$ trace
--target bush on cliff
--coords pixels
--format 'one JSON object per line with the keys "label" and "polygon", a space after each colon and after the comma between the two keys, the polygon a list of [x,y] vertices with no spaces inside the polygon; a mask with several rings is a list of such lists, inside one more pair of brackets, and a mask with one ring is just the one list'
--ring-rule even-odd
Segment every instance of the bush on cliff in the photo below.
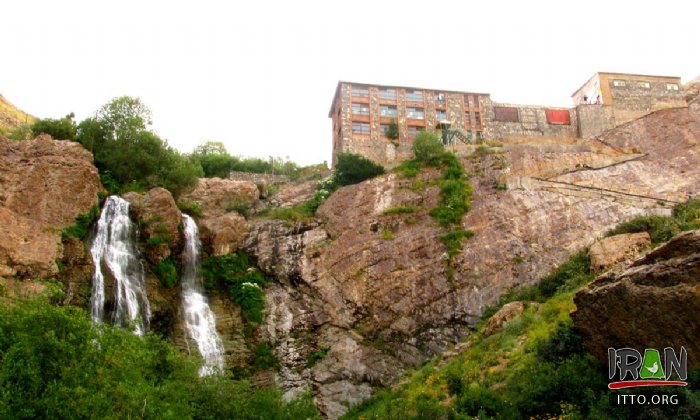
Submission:
{"label": "bush on cliff", "polygon": [[77,133],[77,126],[74,120],[75,115],[71,113],[60,119],[53,119],[49,118],[45,119],[41,119],[32,124],[31,127],[32,133],[35,137],[43,133],[48,134],[54,139],[63,140],[75,140]]}
{"label": "bush on cliff", "polygon": [[340,187],[359,183],[368,179],[375,177],[384,173],[383,167],[360,155],[349,153],[338,153],[336,163],[334,177],[336,187]]}

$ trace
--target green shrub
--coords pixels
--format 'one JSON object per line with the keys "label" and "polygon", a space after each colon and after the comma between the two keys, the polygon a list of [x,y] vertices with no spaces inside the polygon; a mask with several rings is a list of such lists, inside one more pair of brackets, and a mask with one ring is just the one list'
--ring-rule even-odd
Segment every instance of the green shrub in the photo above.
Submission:
{"label": "green shrub", "polygon": [[193,201],[178,201],[177,205],[180,211],[193,217],[198,218],[202,217],[202,211],[201,206],[197,203]]}
{"label": "green shrub", "polygon": [[460,228],[449,232],[445,234],[440,237],[440,241],[445,245],[447,253],[451,257],[457,254],[461,251],[463,239],[467,239],[473,237],[473,232]]}
{"label": "green shrub", "polygon": [[625,222],[608,232],[606,236],[610,236],[625,233],[649,232],[651,240],[655,245],[666,241],[681,231],[676,222],[671,218],[663,216],[651,215],[653,216],[641,216]]}
{"label": "green shrub", "polygon": [[31,127],[32,132],[35,137],[43,133],[48,134],[53,138],[59,140],[76,140],[77,128],[74,119],[75,115],[71,113],[60,119],[53,119],[49,118],[45,119],[41,119],[32,124]]}
{"label": "green shrub", "polygon": [[416,159],[412,159],[403,162],[396,167],[395,171],[399,172],[404,178],[413,178],[417,176],[420,172],[422,166],[420,161]]}
{"label": "green shrub", "polygon": [[446,226],[461,223],[462,216],[470,209],[471,187],[462,180],[446,179],[439,181],[441,192],[440,201],[440,205],[431,211],[430,215],[438,221],[442,226]]}
{"label": "green shrub", "polygon": [[282,220],[291,223],[308,220],[314,216],[310,206],[305,203],[289,208],[268,208],[257,213],[256,214],[257,217],[262,217]]}
{"label": "green shrub", "polygon": [[700,199],[693,199],[683,203],[676,205],[673,210],[673,219],[676,220],[679,226],[680,230],[688,230],[700,228]]}
{"label": "green shrub", "polygon": [[243,216],[247,216],[251,206],[247,201],[239,199],[232,199],[228,204],[226,208],[226,212],[236,212]]}
{"label": "green shrub", "polygon": [[311,368],[321,360],[326,357],[329,351],[330,351],[330,347],[326,346],[324,346],[307,357],[307,365],[306,363],[307,368]]}
{"label": "green shrub", "polygon": [[166,288],[171,288],[177,284],[178,280],[178,274],[177,269],[171,257],[167,257],[156,266],[154,271],[159,280],[161,285]]}
{"label": "green shrub", "polygon": [[551,297],[559,290],[564,289],[569,290],[573,290],[593,280],[594,277],[590,270],[590,259],[588,255],[588,249],[583,249],[570,257],[567,261],[560,265],[551,273],[541,279],[537,286],[540,294],[544,297]]}
{"label": "green shrub", "polygon": [[336,184],[340,187],[355,184],[382,174],[385,172],[383,167],[360,155],[349,153],[338,153],[336,162],[334,178]]}
{"label": "green shrub", "polygon": [[99,205],[94,205],[89,211],[76,217],[76,222],[72,225],[67,227],[62,230],[62,234],[63,238],[84,238],[86,237],[91,226],[100,215],[100,209]]}
{"label": "green shrub", "polygon": [[391,140],[395,140],[399,139],[399,127],[396,121],[397,120],[392,120],[389,124],[387,130],[385,134],[386,137]]}
{"label": "green shrub", "polygon": [[253,351],[253,356],[251,364],[252,371],[258,371],[271,369],[275,369],[279,367],[279,363],[272,351],[272,349],[268,343],[264,342],[257,345]]}
{"label": "green shrub", "polygon": [[438,164],[440,159],[444,152],[444,147],[436,133],[426,131],[422,131],[417,134],[413,141],[412,147],[415,158],[422,163],[433,166]]}
{"label": "green shrub", "polygon": [[264,293],[262,289],[268,282],[267,278],[249,259],[245,253],[240,252],[218,256],[214,256],[204,259],[201,263],[201,270],[204,287],[209,288],[224,287],[228,292],[230,299],[239,305],[247,322],[254,327],[262,322],[262,311],[264,307]]}

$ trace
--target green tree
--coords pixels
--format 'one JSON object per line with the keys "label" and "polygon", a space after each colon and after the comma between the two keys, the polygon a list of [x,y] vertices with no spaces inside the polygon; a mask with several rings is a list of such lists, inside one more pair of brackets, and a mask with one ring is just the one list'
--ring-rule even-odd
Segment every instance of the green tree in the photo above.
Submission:
{"label": "green tree", "polygon": [[151,123],[151,112],[139,99],[124,96],[115,99],[100,108],[93,117],[82,121],[77,128],[77,140],[86,148],[92,152],[104,186],[114,194],[128,190],[143,190],[156,186],[163,186],[176,195],[195,184],[197,177],[204,175],[199,163],[191,161],[170,146],[165,141],[147,128]]}
{"label": "green tree", "polygon": [[386,137],[392,140],[395,140],[399,138],[399,128],[397,122],[394,120],[392,120],[389,125],[386,133]]}
{"label": "green tree", "polygon": [[45,119],[41,119],[32,124],[31,129],[34,136],[37,136],[43,133],[51,135],[52,138],[62,140],[76,140],[77,128],[74,118],[75,114],[71,113],[60,119],[53,119],[49,118]]}

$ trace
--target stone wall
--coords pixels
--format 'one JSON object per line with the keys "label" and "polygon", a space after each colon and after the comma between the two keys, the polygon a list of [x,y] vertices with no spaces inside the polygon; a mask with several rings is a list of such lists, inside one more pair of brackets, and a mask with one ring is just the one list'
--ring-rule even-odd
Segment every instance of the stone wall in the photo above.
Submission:
{"label": "stone wall", "polygon": [[[679,81],[671,79],[659,79],[648,77],[638,77],[626,75],[619,75],[606,81],[609,87],[612,100],[615,124],[620,125],[655,111],[662,109],[687,106]],[[625,86],[613,86],[614,80],[621,80],[625,82]],[[679,90],[670,90],[666,88],[669,83],[675,84]]]}
{"label": "stone wall", "polygon": [[615,127],[615,119],[613,113],[613,107],[601,105],[589,105],[583,104],[576,107],[576,112],[578,119],[578,124],[579,136],[584,139],[591,139]]}
{"label": "stone wall", "polygon": [[[539,106],[493,103],[489,104],[485,104],[488,112],[483,112],[484,124],[489,127],[486,134],[489,138],[500,139],[511,137],[532,136],[565,137],[578,137],[578,121],[575,109],[559,108],[550,108]],[[518,122],[510,122],[496,121],[493,109],[494,106],[511,107],[518,109]],[[547,123],[546,109],[569,110],[570,124],[566,125],[554,124]]]}

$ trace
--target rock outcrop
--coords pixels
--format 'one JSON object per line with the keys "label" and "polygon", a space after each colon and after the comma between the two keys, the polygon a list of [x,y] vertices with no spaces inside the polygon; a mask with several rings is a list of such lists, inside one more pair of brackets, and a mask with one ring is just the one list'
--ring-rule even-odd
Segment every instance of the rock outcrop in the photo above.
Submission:
{"label": "rock outcrop", "polygon": [[97,171],[92,162],[92,155],[79,144],[74,142],[53,140],[49,135],[41,135],[34,140],[14,141],[0,137],[0,239],[0,275],[30,278],[54,276],[58,271],[55,261],[62,257],[61,229],[73,224],[77,216],[88,212],[98,201],[98,192],[102,190]]}
{"label": "rock outcrop", "polygon": [[160,187],[156,187],[142,195],[132,192],[124,194],[123,198],[130,203],[131,218],[140,222],[143,238],[146,243],[146,256],[151,263],[158,264],[173,253],[173,251],[179,249],[182,243],[181,233],[182,221],[181,213],[169,191]]}
{"label": "rock outcrop", "polygon": [[[607,349],[628,347],[638,349],[671,347],[677,349],[684,345],[689,355],[700,354],[700,264],[700,229],[678,235],[633,263],[622,273],[607,272],[574,296],[577,309],[572,315],[574,325],[582,334],[586,348],[604,363],[607,363]],[[700,360],[691,356],[687,359],[690,365],[700,365]]]}
{"label": "rock outcrop", "polygon": [[196,203],[202,209],[202,216],[199,220],[202,241],[206,244],[206,249],[213,255],[221,255],[231,252],[235,252],[243,242],[250,227],[243,215],[256,206],[259,201],[260,195],[259,189],[254,182],[215,178],[205,178],[199,180],[194,190],[181,196],[180,201],[188,201]]}
{"label": "rock outcrop", "polygon": [[589,251],[590,262],[591,268],[594,273],[601,273],[619,264],[622,264],[639,255],[640,251],[651,245],[650,235],[646,232],[639,233],[621,234],[601,239],[592,245]]}
{"label": "rock outcrop", "polygon": [[179,197],[179,201],[189,201],[197,203],[202,209],[203,217],[207,218],[221,215],[229,212],[236,208],[252,207],[259,200],[260,194],[258,188],[253,182],[224,179],[214,177],[214,178],[200,178],[193,190]]}
{"label": "rock outcrop", "polygon": [[[327,417],[339,417],[348,405],[368,394],[375,385],[385,383],[405,368],[417,364],[464,338],[483,312],[505,292],[517,286],[534,283],[575,252],[595,242],[620,222],[642,215],[670,215],[670,206],[700,186],[700,119],[697,108],[659,111],[608,133],[603,142],[589,141],[584,145],[534,147],[526,144],[509,144],[492,153],[461,160],[472,176],[472,207],[462,220],[462,226],[474,233],[447,267],[448,256],[440,238],[446,232],[427,213],[438,204],[440,190],[434,181],[441,175],[438,170],[427,170],[413,180],[390,174],[338,190],[317,210],[318,222],[289,225],[279,221],[255,220],[242,248],[257,257],[261,269],[279,279],[279,284],[267,290],[266,325],[260,333],[273,344],[281,366],[277,382],[289,396],[309,388],[314,391],[320,408]],[[514,175],[532,177],[582,188],[515,188],[503,190],[503,181]],[[363,368],[348,370],[331,361],[348,360],[361,354]],[[408,214],[384,213],[395,206],[411,206],[417,210]],[[325,348],[324,357],[311,367],[303,361]]]}

